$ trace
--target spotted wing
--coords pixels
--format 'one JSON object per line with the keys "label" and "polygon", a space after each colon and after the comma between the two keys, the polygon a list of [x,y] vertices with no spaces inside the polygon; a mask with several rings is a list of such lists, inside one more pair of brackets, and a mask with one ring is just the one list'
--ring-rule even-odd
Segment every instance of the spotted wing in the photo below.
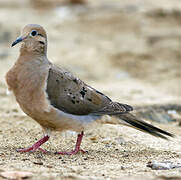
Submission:
{"label": "spotted wing", "polygon": [[102,93],[91,87],[87,85],[82,81],[71,74],[71,73],[64,70],[53,65],[50,69],[47,81],[47,87],[46,91],[50,102],[54,107],[64,112],[76,115],[84,115],[93,114],[97,115],[110,114],[110,115],[128,112],[132,111],[132,107],[128,105],[115,102],[114,102],[109,98]]}

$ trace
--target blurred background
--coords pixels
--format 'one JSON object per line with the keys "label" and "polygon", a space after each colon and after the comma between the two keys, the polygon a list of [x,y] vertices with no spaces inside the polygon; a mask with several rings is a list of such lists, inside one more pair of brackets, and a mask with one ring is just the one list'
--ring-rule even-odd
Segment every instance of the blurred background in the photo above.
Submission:
{"label": "blurred background", "polygon": [[19,47],[10,48],[11,43],[20,35],[21,30],[26,24],[35,23],[42,25],[47,30],[48,36],[48,57],[52,62],[64,67],[72,72],[80,78],[94,87],[104,92],[114,100],[134,105],[143,106],[158,104],[176,104],[180,103],[181,97],[181,89],[180,85],[181,73],[181,4],[179,0],[159,0],[149,0],[145,1],[139,0],[128,0],[126,1],[116,0],[26,0],[22,1],[12,0],[0,0],[0,81],[2,101],[4,106],[9,107],[8,100],[5,94],[6,88],[4,76],[7,71],[14,63],[18,56]]}
{"label": "blurred background", "polygon": [[[28,146],[34,142],[36,137],[42,137],[41,129],[37,123],[28,119],[22,112],[15,102],[6,94],[5,73],[12,67],[19,55],[19,49],[18,45],[11,49],[11,44],[20,34],[22,28],[27,24],[33,23],[40,24],[46,29],[48,36],[48,57],[50,61],[72,72],[78,77],[90,85],[108,95],[115,101],[129,104],[135,107],[136,113],[146,120],[154,120],[166,124],[158,124],[165,129],[178,135],[180,130],[178,125],[181,119],[181,12],[181,0],[67,0],[0,0],[0,125],[0,168],[16,169],[18,167],[25,170],[33,169],[32,163],[40,161],[40,154],[31,154],[31,159],[25,155],[14,153],[17,146],[23,147]],[[143,134],[131,129],[127,129],[124,127],[106,125],[99,129],[88,132],[83,145],[89,150],[90,154],[81,156],[77,160],[72,157],[44,156],[43,165],[37,167],[36,172],[45,173],[49,172],[51,166],[56,168],[51,168],[52,178],[61,167],[63,173],[68,172],[87,175],[87,173],[92,173],[96,176],[106,177],[119,177],[123,171],[123,175],[127,175],[132,172],[145,175],[145,172],[153,176],[153,172],[148,172],[145,165],[149,158],[161,159],[173,157],[181,158],[179,154],[172,154],[173,150],[180,151],[180,146],[181,142],[177,139],[170,144],[155,138]],[[67,142],[61,140],[61,146],[59,133],[53,140],[51,146],[47,146],[54,151],[66,147],[71,140],[71,146],[72,148],[76,137],[66,137]],[[91,160],[84,165],[81,158],[89,159],[89,155]],[[172,126],[165,123],[171,121],[178,121]],[[125,141],[119,137],[123,135],[128,139]],[[75,169],[81,164],[82,171]],[[69,166],[62,166],[62,163],[66,164],[68,162]],[[136,158],[137,165],[132,165]],[[149,149],[146,145],[158,150]],[[125,168],[119,165],[130,167],[131,162],[131,168]],[[122,154],[118,151],[124,148]],[[47,160],[50,167],[46,166]],[[88,166],[90,171],[85,170]],[[132,140],[128,141],[130,135]],[[11,163],[14,157],[14,164]],[[25,137],[25,132],[29,135]],[[168,153],[164,150],[170,150]],[[111,167],[110,161],[114,167]],[[106,172],[104,165],[106,165]]]}
{"label": "blurred background", "polygon": [[180,88],[181,68],[181,5],[180,0],[159,0],[149,0],[145,1],[139,0],[129,0],[125,1],[117,0],[28,0],[21,1],[13,0],[0,0],[0,78],[1,86],[4,90],[1,94],[5,91],[5,85],[4,76],[7,71],[13,64],[18,56],[19,47],[10,48],[11,42],[19,36],[22,28],[29,23],[36,23],[41,25],[47,30],[48,36],[48,56],[51,61],[72,71],[79,77],[93,86],[105,92],[115,100],[136,105],[175,103],[180,102],[181,92]]}
{"label": "blurred background", "polygon": [[50,61],[73,72],[77,76],[93,87],[103,92],[116,101],[129,104],[135,107],[143,118],[155,120],[166,123],[169,121],[180,121],[181,103],[181,4],[181,0],[103,0],[4,0],[0,0],[0,100],[0,115],[2,118],[14,115],[15,117],[19,117],[22,112],[12,100],[6,95],[6,85],[4,77],[9,68],[13,65],[17,58],[19,53],[19,46],[11,48],[11,44],[20,34],[22,28],[27,24],[34,23],[42,25],[46,29],[48,36],[48,57]]}

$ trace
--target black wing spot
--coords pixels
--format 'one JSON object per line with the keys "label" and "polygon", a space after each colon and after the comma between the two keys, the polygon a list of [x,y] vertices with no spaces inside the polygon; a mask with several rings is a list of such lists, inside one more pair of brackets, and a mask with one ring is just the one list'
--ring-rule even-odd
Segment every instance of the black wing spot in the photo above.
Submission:
{"label": "black wing spot", "polygon": [[74,104],[75,104],[75,101],[73,100],[70,101]]}
{"label": "black wing spot", "polygon": [[86,92],[88,91],[84,88],[86,87],[83,87],[83,91]]}
{"label": "black wing spot", "polygon": [[80,93],[84,99],[85,93],[84,91],[80,91]]}
{"label": "black wing spot", "polygon": [[84,86],[82,89],[82,91],[80,91],[80,93],[84,99],[84,97],[87,91]]}
{"label": "black wing spot", "polygon": [[60,80],[56,79],[56,82],[59,83],[59,81]]}
{"label": "black wing spot", "polygon": [[92,99],[88,98],[88,101],[92,102]]}
{"label": "black wing spot", "polygon": [[76,102],[79,103],[78,99]]}

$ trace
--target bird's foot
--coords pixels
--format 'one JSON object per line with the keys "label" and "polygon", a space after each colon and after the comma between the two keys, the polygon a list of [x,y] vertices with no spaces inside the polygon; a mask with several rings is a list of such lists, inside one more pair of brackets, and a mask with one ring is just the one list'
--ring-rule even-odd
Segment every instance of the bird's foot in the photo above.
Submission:
{"label": "bird's foot", "polygon": [[47,136],[45,136],[33,145],[31,147],[23,149],[19,149],[16,151],[21,152],[36,152],[34,151],[39,150],[43,152],[44,153],[48,152],[40,147],[40,146],[46,142],[46,140],[47,142],[49,138],[48,134]]}
{"label": "bird's foot", "polygon": [[57,152],[54,154],[68,155],[74,155],[78,153],[79,152],[86,153],[87,151],[82,150],[80,147],[82,140],[84,134],[83,131],[79,134],[78,133],[77,139],[76,146],[75,144],[75,149],[69,152]]}

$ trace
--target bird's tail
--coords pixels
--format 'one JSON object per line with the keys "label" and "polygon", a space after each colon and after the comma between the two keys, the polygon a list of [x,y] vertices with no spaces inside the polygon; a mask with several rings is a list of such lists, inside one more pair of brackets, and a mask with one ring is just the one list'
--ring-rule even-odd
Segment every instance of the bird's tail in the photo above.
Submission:
{"label": "bird's tail", "polygon": [[136,117],[130,113],[124,113],[126,114],[121,114],[113,115],[124,121],[126,125],[137,129],[144,132],[148,133],[154,136],[162,138],[168,140],[168,138],[166,136],[174,137],[174,135],[163,130],[156,127],[141,120],[140,120]]}

